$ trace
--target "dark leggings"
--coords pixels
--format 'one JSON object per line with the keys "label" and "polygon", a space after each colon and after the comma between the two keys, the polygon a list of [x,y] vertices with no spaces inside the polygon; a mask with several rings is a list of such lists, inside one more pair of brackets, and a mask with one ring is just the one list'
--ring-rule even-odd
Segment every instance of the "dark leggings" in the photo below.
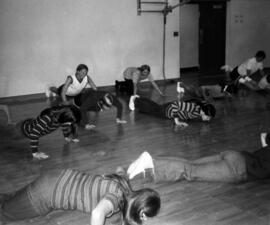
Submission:
{"label": "dark leggings", "polygon": [[238,67],[235,67],[230,74],[230,77],[232,81],[236,81],[240,76],[240,74],[238,72]]}
{"label": "dark leggings", "polygon": [[130,79],[126,79],[125,77],[125,81],[116,81],[116,90],[121,92],[122,93],[127,93],[129,95],[133,95],[134,91],[133,81]]}
{"label": "dark leggings", "polygon": [[165,116],[165,107],[164,105],[160,105],[153,101],[149,99],[140,97],[135,99],[135,108],[139,110],[139,112],[148,114],[163,118],[167,118]]}

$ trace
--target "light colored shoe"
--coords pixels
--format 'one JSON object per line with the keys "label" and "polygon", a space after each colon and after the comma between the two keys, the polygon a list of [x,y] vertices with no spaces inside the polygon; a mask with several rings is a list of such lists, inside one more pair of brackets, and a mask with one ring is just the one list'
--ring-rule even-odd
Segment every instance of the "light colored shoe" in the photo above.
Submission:
{"label": "light colored shoe", "polygon": [[86,130],[91,130],[95,128],[96,126],[92,124],[86,124],[85,127]]}
{"label": "light colored shoe", "polygon": [[261,143],[262,147],[267,147],[268,145],[266,142],[267,133],[261,133],[260,137],[261,139]]}
{"label": "light colored shoe", "polygon": [[77,143],[79,142],[79,139],[78,138],[74,138],[73,137],[72,142]]}
{"label": "light colored shoe", "polygon": [[244,84],[246,81],[246,79],[244,78],[240,78],[238,81],[239,83]]}
{"label": "light colored shoe", "polygon": [[154,165],[152,157],[148,152],[143,152],[139,157],[139,158],[134,161],[128,168],[127,172],[129,179],[131,179],[137,175],[141,173],[143,173],[145,178],[145,170],[148,169],[153,169],[154,171]]}
{"label": "light colored shoe", "polygon": [[135,99],[139,97],[138,95],[132,95],[130,98],[129,105],[129,109],[132,111],[136,110],[135,109]]}
{"label": "light colored shoe", "polygon": [[226,72],[230,72],[234,69],[232,67],[228,65],[225,65],[220,68],[220,69]]}
{"label": "light colored shoe", "polygon": [[181,86],[181,82],[177,82],[177,92],[180,93],[184,93],[185,91],[185,89]]}
{"label": "light colored shoe", "polygon": [[39,160],[44,159],[46,159],[50,157],[46,154],[42,152],[36,152],[32,154],[34,156],[32,157]]}

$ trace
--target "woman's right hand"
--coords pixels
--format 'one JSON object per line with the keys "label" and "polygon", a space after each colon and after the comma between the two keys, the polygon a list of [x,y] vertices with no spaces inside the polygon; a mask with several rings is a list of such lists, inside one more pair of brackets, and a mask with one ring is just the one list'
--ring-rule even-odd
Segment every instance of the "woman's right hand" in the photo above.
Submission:
{"label": "woman's right hand", "polygon": [[183,127],[187,127],[188,125],[188,124],[179,120],[179,118],[175,118],[174,121],[176,125],[176,126]]}

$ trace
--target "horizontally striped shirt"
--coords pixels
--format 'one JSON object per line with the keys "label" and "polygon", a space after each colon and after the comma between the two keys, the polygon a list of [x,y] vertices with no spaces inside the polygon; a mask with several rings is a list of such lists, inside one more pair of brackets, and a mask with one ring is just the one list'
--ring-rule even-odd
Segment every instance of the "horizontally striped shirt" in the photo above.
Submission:
{"label": "horizontally striped shirt", "polygon": [[30,145],[32,152],[33,153],[38,151],[39,138],[54,131],[60,127],[62,128],[63,133],[64,137],[68,137],[72,132],[71,126],[73,122],[59,123],[54,117],[54,115],[52,115],[48,113],[49,114],[40,115],[35,119],[28,119],[24,121],[23,120],[22,126],[21,128],[23,132],[30,140]]}
{"label": "horizontally striped shirt", "polygon": [[121,207],[123,200],[123,192],[121,191],[119,183],[115,180],[98,175],[92,175],[68,169],[67,170],[63,170],[61,174],[58,179],[53,192],[51,200],[51,204],[54,209],[76,210],[80,210],[84,212],[91,213],[94,208],[96,207],[100,200],[105,198],[111,202],[113,206],[113,210],[110,215],[119,211]]}
{"label": "horizontally striped shirt", "polygon": [[195,103],[191,102],[184,102],[178,101],[174,101],[172,102],[167,104],[167,105],[165,108],[165,114],[168,119],[178,118],[182,120],[187,120],[199,118],[201,117],[200,113],[200,109],[201,109],[199,105]]}

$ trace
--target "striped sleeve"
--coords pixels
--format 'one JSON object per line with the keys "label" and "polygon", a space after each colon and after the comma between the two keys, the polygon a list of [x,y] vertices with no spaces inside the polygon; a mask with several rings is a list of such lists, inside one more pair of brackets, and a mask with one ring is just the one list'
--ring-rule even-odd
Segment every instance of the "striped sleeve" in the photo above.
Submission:
{"label": "striped sleeve", "polygon": [[117,196],[111,193],[109,193],[105,195],[103,199],[105,199],[111,202],[113,206],[113,210],[107,215],[106,216],[106,217],[110,217],[113,214],[119,212],[120,209],[119,204],[119,200]]}
{"label": "striped sleeve", "polygon": [[182,120],[187,120],[196,118],[200,116],[200,114],[197,108],[195,103],[185,102],[181,102],[175,101],[168,105],[168,106],[166,110],[166,116],[169,118],[178,118]]}

